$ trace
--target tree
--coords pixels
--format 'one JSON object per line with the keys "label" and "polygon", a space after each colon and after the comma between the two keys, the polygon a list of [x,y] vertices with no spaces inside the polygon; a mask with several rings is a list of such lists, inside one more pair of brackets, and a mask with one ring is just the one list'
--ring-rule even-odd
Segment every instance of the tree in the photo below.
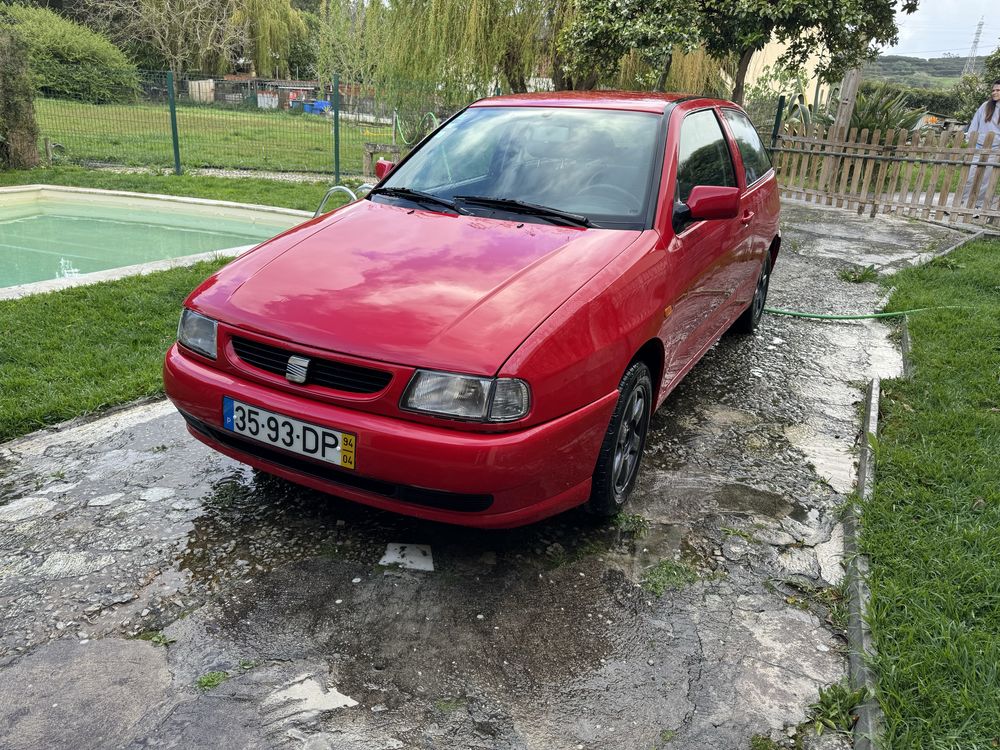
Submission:
{"label": "tree", "polygon": [[226,69],[243,42],[232,19],[237,10],[238,0],[83,0],[88,11],[107,31],[114,38],[124,45],[146,44],[156,51],[166,66],[176,75],[186,71],[200,70],[214,72]]}
{"label": "tree", "polygon": [[[895,20],[896,0],[802,0],[779,2],[768,0],[700,0],[701,37],[709,53],[721,58],[728,53],[739,55],[732,96],[734,101],[742,102],[745,78],[753,54],[773,39],[789,45],[780,62],[788,68],[802,67],[815,52],[820,56],[820,62],[817,71],[824,80],[837,81],[850,69],[876,56],[880,46],[890,46],[898,40],[898,28]],[[916,9],[918,0],[902,0],[902,13],[913,13]]]}
{"label": "tree", "polygon": [[316,63],[317,73],[322,80],[332,81],[334,74],[340,74],[343,80],[356,84],[369,85],[381,64],[380,55],[390,41],[387,35],[389,28],[388,10],[381,0],[324,0],[320,11]]}
{"label": "tree", "polygon": [[299,12],[292,7],[289,0],[238,0],[231,21],[236,26],[238,38],[243,39],[244,53],[253,60],[256,74],[267,77],[290,74],[288,63],[293,38],[304,36],[307,27]]}
{"label": "tree", "polygon": [[661,91],[668,76],[674,50],[690,51],[697,46],[699,19],[697,7],[694,3],[676,3],[671,0],[579,0],[575,17],[562,32],[558,47],[565,57],[564,70],[576,79],[590,81],[589,89],[600,80],[614,77],[624,56],[633,53],[659,72],[655,88]]}
{"label": "tree", "polygon": [[443,105],[465,104],[472,97],[489,93],[502,84],[515,91],[526,91],[529,77],[534,73],[542,53],[546,5],[551,0],[396,0],[388,4],[382,0],[330,0],[323,13],[324,23],[318,68],[382,82],[398,90],[407,87],[425,101],[430,94]]}
{"label": "tree", "polygon": [[[804,64],[813,52],[818,52],[820,56],[818,71],[823,79],[829,81],[839,80],[847,71],[877,56],[880,48],[893,46],[898,40],[898,27],[896,23],[896,0],[839,0],[831,3],[826,0],[811,0],[807,3],[795,3],[780,15],[775,30],[775,38],[790,45],[785,55],[789,62]],[[918,0],[901,0],[900,11],[905,14],[911,14],[917,10]]]}
{"label": "tree", "polygon": [[27,63],[28,57],[26,48],[13,31],[0,28],[0,169],[26,169],[36,166],[38,162],[38,131],[33,108],[33,89]]}
{"label": "tree", "polygon": [[988,85],[1000,78],[1000,45],[984,59],[984,69],[983,78]]}
{"label": "tree", "polygon": [[[728,55],[735,55],[738,59],[731,99],[738,103],[743,103],[745,79],[753,54],[764,47],[770,40],[775,28],[775,21],[769,3],[750,0],[701,0],[700,15],[700,35],[707,52],[718,59],[723,59]],[[789,65],[791,69],[797,66]]]}
{"label": "tree", "polygon": [[307,32],[304,21],[288,0],[83,0],[87,12],[110,34],[124,45],[149,45],[162,59],[164,64],[176,74],[188,71],[223,72],[231,68],[236,59],[246,58],[252,61],[256,72],[265,76],[287,72],[292,39]]}

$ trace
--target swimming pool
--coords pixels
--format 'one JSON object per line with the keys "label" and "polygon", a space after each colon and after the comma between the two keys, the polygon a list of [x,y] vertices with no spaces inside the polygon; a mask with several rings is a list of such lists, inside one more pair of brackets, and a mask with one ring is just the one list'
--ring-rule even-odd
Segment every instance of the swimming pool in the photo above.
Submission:
{"label": "swimming pool", "polygon": [[233,254],[275,235],[311,216],[307,212],[167,196],[44,186],[0,189],[0,291],[14,287],[28,291],[39,282],[46,282],[37,291],[123,275],[110,269],[138,272],[157,269],[157,262],[171,260],[166,266],[193,261],[220,251]]}

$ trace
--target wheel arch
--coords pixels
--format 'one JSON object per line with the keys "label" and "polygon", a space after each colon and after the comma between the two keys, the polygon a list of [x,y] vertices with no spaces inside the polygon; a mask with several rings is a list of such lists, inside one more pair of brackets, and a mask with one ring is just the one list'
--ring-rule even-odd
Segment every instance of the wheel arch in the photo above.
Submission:
{"label": "wheel arch", "polygon": [[771,265],[773,269],[781,246],[781,237],[778,233],[772,240],[768,251],[770,255]]}
{"label": "wheel arch", "polygon": [[659,401],[659,395],[665,364],[665,351],[661,340],[656,337],[645,342],[636,352],[623,371],[627,371],[632,364],[638,361],[644,362],[649,370],[653,387],[653,395],[652,402],[655,406]]}

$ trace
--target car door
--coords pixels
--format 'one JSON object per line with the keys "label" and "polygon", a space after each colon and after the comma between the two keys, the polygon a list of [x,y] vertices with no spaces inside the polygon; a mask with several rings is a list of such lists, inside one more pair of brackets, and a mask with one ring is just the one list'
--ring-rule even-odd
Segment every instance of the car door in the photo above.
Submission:
{"label": "car door", "polygon": [[747,116],[739,109],[723,108],[722,115],[740,158],[740,165],[743,175],[743,192],[741,200],[741,222],[746,227],[751,243],[749,251],[741,254],[736,263],[740,282],[732,299],[737,315],[753,296],[761,262],[777,230],[770,221],[770,217],[776,215],[777,194],[773,184],[772,166],[768,155],[755,128]]}
{"label": "car door", "polygon": [[[660,330],[666,354],[664,385],[668,385],[679,377],[714,340],[720,332],[727,303],[736,288],[738,280],[732,268],[739,247],[748,240],[745,228],[738,218],[674,224],[674,236],[667,249],[675,292],[673,302]],[[677,152],[666,157],[676,159],[676,176],[673,199],[674,205],[683,204],[697,185],[739,187],[731,152],[716,112],[712,107],[686,113],[681,121]]]}

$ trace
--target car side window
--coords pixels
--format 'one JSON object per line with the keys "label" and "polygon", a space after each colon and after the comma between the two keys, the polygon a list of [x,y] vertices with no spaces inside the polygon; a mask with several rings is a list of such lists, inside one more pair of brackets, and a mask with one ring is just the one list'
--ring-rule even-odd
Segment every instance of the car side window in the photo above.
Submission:
{"label": "car side window", "polygon": [[723,114],[732,132],[743,161],[747,186],[751,185],[764,176],[771,168],[771,162],[758,134],[748,117],[741,112],[727,109],[723,110]]}
{"label": "car side window", "polygon": [[682,122],[680,134],[678,155],[676,200],[686,202],[693,187],[701,185],[736,187],[737,183],[731,155],[719,123],[713,110],[703,110],[686,115]]}

